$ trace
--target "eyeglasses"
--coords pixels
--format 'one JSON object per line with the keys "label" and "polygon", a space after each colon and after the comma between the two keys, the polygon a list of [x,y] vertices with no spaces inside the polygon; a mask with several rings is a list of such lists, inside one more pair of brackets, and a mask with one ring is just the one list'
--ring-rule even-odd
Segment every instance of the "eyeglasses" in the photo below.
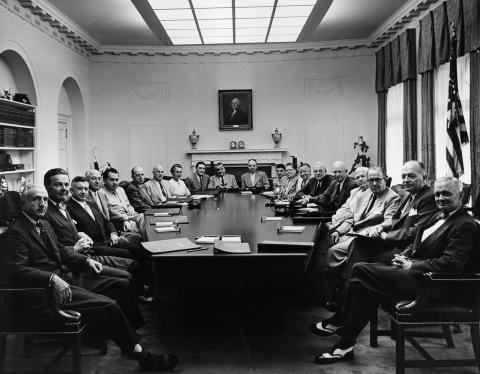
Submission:
{"label": "eyeglasses", "polygon": [[374,182],[379,183],[386,178],[370,178],[367,180],[369,184],[373,184]]}

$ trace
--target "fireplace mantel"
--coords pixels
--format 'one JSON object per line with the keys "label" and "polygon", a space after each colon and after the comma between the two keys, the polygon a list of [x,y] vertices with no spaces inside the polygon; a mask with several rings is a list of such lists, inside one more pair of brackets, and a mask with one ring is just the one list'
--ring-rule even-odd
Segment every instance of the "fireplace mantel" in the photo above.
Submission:
{"label": "fireplace mantel", "polygon": [[191,164],[193,168],[197,162],[202,161],[207,164],[213,161],[214,163],[221,162],[226,165],[234,165],[243,166],[247,164],[248,160],[253,158],[256,159],[259,165],[272,166],[283,162],[283,156],[287,153],[287,149],[276,148],[274,149],[242,149],[220,150],[191,150],[186,152],[191,158]]}

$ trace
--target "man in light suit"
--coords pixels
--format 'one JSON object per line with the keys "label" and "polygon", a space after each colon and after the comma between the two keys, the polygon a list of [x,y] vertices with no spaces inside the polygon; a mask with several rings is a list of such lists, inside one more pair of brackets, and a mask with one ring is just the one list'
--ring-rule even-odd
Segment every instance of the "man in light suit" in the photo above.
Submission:
{"label": "man in light suit", "polygon": [[188,189],[192,194],[207,190],[209,179],[210,177],[205,173],[206,167],[205,163],[201,161],[196,163],[195,169],[195,173],[193,175],[189,176],[185,179],[185,183]]}
{"label": "man in light suit", "polygon": [[86,171],[85,176],[89,183],[89,193],[87,199],[91,202],[95,202],[99,210],[106,219],[110,220],[108,205],[108,201],[105,195],[102,190],[103,183],[103,179],[99,171],[95,169],[91,169]]}
{"label": "man in light suit", "polygon": [[238,185],[234,176],[230,174],[226,174],[224,165],[222,163],[218,163],[214,166],[216,174],[210,177],[209,183],[208,185],[208,189],[216,189],[225,190],[238,189]]}
{"label": "man in light suit", "polygon": [[262,171],[257,171],[257,163],[256,159],[249,159],[248,162],[248,166],[249,172],[245,173],[241,176],[241,190],[266,190],[270,188],[270,185],[266,173]]}
{"label": "man in light suit", "polygon": [[330,247],[327,252],[324,271],[322,275],[326,295],[327,302],[331,301],[334,296],[340,273],[344,266],[349,254],[354,248],[357,240],[346,234],[354,232],[368,236],[376,235],[380,227],[390,227],[392,223],[392,217],[398,205],[399,196],[389,188],[386,185],[385,175],[380,167],[371,167],[367,174],[367,179],[370,189],[363,193],[357,193],[350,204],[351,210],[348,218],[334,229],[329,238]]}
{"label": "man in light suit", "polygon": [[[29,186],[22,192],[22,216],[10,228],[6,234],[7,238],[5,247],[0,252],[0,262],[6,265],[6,274],[1,274],[17,287],[37,287],[52,288],[54,297],[60,309],[73,310],[81,313],[82,321],[87,322],[89,333],[114,340],[124,354],[129,355],[138,361],[141,369],[150,371],[167,370],[178,364],[178,357],[170,354],[162,355],[155,355],[142,348],[139,337],[116,301],[123,297],[128,281],[107,277],[103,273],[102,264],[82,254],[73,252],[60,244],[50,224],[44,218],[49,202],[47,192],[43,186]],[[32,319],[51,314],[50,309],[44,299],[40,300],[31,294],[28,299],[18,303],[18,314],[27,311]],[[98,278],[97,287],[88,292],[83,286],[84,276]],[[111,298],[104,296],[106,288],[110,290],[117,289],[116,294]],[[75,277],[71,270],[80,275]]]}
{"label": "man in light suit", "polygon": [[438,221],[427,227],[419,227],[414,243],[399,255],[394,256],[389,265],[378,263],[358,263],[354,266],[349,288],[344,313],[338,313],[326,320],[311,325],[310,330],[318,335],[329,336],[339,332],[341,338],[330,350],[316,357],[314,362],[318,364],[329,364],[341,361],[352,361],[354,357],[353,349],[358,336],[376,311],[378,301],[394,304],[400,300],[415,299],[424,287],[422,274],[426,272],[447,272],[478,271],[477,265],[473,259],[480,232],[478,225],[474,220],[462,207],[463,185],[457,178],[443,177],[436,181],[434,187],[436,203],[442,214]]}
{"label": "man in light suit", "polygon": [[153,178],[148,181],[144,183],[142,187],[145,191],[154,204],[157,205],[166,202],[168,198],[171,198],[172,196],[169,185],[163,178],[164,171],[162,165],[157,165],[153,167]]}

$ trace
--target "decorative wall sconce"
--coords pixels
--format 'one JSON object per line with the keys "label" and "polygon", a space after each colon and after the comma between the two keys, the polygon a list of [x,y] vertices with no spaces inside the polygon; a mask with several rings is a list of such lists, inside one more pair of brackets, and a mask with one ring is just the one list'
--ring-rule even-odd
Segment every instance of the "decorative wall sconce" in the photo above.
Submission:
{"label": "decorative wall sconce", "polygon": [[192,150],[197,150],[197,144],[199,139],[199,135],[197,134],[195,129],[193,129],[192,134],[189,135],[189,139],[192,146]]}

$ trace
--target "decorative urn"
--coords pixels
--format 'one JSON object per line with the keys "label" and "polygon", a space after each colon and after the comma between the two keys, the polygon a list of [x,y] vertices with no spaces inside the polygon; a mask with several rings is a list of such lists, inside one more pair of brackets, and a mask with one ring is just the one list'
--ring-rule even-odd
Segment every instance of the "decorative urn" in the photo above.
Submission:
{"label": "decorative urn", "polygon": [[280,134],[277,127],[274,132],[274,133],[271,134],[274,142],[274,148],[279,148],[279,143],[281,139],[282,135],[281,132]]}
{"label": "decorative urn", "polygon": [[197,134],[195,129],[193,129],[192,134],[189,135],[189,139],[192,146],[192,150],[196,150],[197,148],[197,144],[199,139],[199,135]]}

